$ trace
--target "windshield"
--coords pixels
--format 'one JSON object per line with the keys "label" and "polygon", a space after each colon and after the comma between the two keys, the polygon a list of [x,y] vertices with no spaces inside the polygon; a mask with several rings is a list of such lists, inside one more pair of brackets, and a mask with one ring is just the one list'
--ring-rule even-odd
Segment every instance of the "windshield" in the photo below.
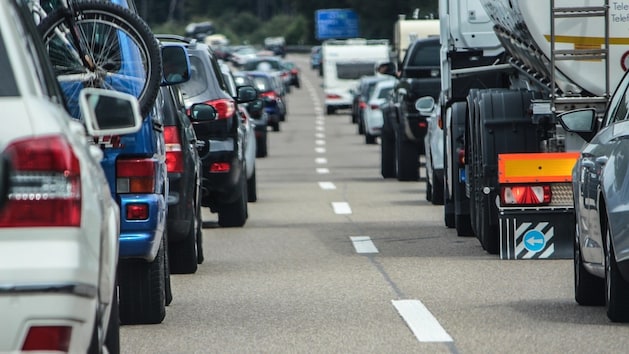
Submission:
{"label": "windshield", "polygon": [[362,62],[358,63],[336,63],[337,75],[338,79],[355,80],[359,79],[363,76],[368,75],[374,75],[374,67],[375,63],[371,62]]}

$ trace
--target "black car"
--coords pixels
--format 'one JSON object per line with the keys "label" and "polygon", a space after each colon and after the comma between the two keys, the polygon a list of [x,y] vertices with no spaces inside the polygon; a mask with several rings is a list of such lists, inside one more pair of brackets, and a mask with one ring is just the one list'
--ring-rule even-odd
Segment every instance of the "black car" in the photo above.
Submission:
{"label": "black car", "polygon": [[201,189],[201,161],[196,146],[196,135],[189,118],[185,113],[185,109],[183,97],[178,87],[174,86],[165,86],[160,89],[158,99],[163,101],[164,124],[163,128],[166,151],[166,161],[169,185],[167,222],[169,262],[171,273],[184,274],[194,273],[197,269],[197,265],[203,262],[202,239],[202,223],[200,203]]}
{"label": "black car", "polygon": [[246,168],[243,150],[245,146],[241,120],[237,105],[256,99],[257,93],[252,86],[238,87],[236,98],[232,96],[222,74],[217,58],[209,46],[180,36],[170,35],[157,35],[162,42],[173,41],[185,44],[189,54],[191,72],[190,80],[179,86],[183,94],[185,105],[188,110],[195,105],[201,104],[213,106],[217,113],[215,117],[208,119],[192,116],[191,121],[197,137],[197,147],[202,162],[201,205],[209,208],[214,213],[218,213],[218,225],[225,227],[243,227],[248,217]]}
{"label": "black car", "polygon": [[[264,101],[259,91],[258,99],[252,102],[244,104],[247,111],[253,122],[255,127],[256,145],[256,157],[266,157],[268,154],[268,115],[264,108]],[[243,72],[234,72],[233,74],[235,82],[237,86],[244,86],[248,85],[256,87],[253,80]]]}

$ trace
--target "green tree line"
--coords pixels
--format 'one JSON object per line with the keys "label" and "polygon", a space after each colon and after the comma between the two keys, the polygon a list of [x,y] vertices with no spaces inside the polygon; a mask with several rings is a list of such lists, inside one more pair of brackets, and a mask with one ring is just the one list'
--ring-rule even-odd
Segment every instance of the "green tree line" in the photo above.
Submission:
{"label": "green tree line", "polygon": [[211,21],[216,28],[217,32],[225,35],[233,43],[261,43],[264,37],[273,36],[284,36],[288,44],[299,44],[308,45],[317,43],[315,29],[315,10],[333,8],[352,9],[358,14],[360,36],[366,38],[383,38],[392,40],[394,24],[400,14],[405,14],[409,19],[413,12],[419,9],[419,17],[423,18],[432,16],[436,18],[438,14],[438,0],[377,0],[215,0],[136,0],[136,5],[140,14],[155,31],[161,33],[184,34],[186,24],[193,22]]}

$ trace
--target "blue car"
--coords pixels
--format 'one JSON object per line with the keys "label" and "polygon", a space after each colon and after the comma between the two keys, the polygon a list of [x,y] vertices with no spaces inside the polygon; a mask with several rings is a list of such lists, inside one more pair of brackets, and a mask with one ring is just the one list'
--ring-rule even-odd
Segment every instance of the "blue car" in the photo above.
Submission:
{"label": "blue car", "polygon": [[267,124],[272,127],[273,131],[280,131],[280,122],[286,120],[286,106],[281,79],[278,74],[274,72],[256,71],[246,71],[245,73],[253,82],[254,86],[260,94],[260,96],[264,101],[264,110],[268,117],[268,121]]}

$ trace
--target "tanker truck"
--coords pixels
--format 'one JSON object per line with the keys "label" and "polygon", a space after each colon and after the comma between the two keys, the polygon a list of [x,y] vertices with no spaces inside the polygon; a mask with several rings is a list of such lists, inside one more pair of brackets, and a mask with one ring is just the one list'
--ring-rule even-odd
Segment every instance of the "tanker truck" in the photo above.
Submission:
{"label": "tanker truck", "polygon": [[579,135],[565,131],[557,118],[563,113],[584,108],[595,109],[600,118],[604,113],[610,97],[610,89],[614,89],[626,70],[629,42],[621,39],[629,37],[629,27],[626,22],[629,9],[606,0],[440,0],[441,38],[441,70],[442,88],[440,103],[444,129],[445,172],[444,177],[444,220],[447,227],[455,228],[459,236],[476,236],[484,249],[491,254],[498,254],[504,259],[572,258],[575,222],[571,180],[572,168],[585,141]]}

